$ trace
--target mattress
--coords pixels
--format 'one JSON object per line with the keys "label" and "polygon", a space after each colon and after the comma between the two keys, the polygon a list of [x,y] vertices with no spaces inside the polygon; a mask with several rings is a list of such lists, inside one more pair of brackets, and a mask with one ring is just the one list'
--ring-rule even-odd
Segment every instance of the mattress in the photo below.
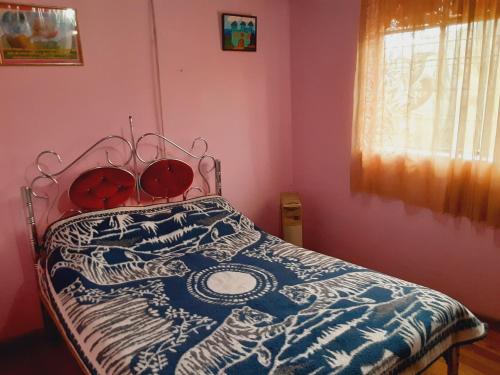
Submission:
{"label": "mattress", "polygon": [[339,374],[415,373],[425,368],[451,346],[481,338],[485,333],[485,326],[463,305],[444,294],[328,256],[291,245],[257,228],[253,222],[236,210],[223,197],[213,196],[176,203],[139,207],[128,207],[81,214],[55,223],[47,230],[44,240],[45,255],[39,262],[39,280],[44,299],[88,374]]}

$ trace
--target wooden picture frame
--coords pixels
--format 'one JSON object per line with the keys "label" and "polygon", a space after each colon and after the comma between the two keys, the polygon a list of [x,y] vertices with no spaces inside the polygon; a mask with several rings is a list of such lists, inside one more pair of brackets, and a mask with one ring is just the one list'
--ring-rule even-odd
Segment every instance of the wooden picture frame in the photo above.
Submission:
{"label": "wooden picture frame", "polygon": [[225,51],[233,51],[256,52],[257,48],[257,17],[255,16],[237,14],[223,13],[222,18],[221,35],[222,33],[222,49]]}
{"label": "wooden picture frame", "polygon": [[0,2],[0,65],[5,66],[36,65],[83,65],[83,58],[76,10],[72,8],[67,8]]}

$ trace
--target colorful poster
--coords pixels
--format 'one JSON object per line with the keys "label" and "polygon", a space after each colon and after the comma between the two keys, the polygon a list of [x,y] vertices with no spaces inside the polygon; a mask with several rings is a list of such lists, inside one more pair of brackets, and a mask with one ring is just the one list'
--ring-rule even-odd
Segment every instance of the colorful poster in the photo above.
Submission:
{"label": "colorful poster", "polygon": [[222,26],[223,32],[222,39],[223,50],[238,51],[256,51],[257,23],[257,17],[232,14],[222,14]]}

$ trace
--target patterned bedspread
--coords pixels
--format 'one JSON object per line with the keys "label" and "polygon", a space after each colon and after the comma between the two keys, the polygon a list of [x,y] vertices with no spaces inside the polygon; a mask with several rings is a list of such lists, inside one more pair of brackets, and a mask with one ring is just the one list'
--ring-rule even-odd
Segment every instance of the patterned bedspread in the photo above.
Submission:
{"label": "patterned bedspread", "polygon": [[441,293],[317,253],[293,246],[256,228],[250,220],[235,210],[222,197],[208,197],[180,203],[156,205],[140,208],[122,208],[79,215],[53,224],[45,236],[46,257],[41,268],[43,292],[89,372],[103,374],[370,374],[420,371],[451,345],[483,336],[486,328],[463,305]]}

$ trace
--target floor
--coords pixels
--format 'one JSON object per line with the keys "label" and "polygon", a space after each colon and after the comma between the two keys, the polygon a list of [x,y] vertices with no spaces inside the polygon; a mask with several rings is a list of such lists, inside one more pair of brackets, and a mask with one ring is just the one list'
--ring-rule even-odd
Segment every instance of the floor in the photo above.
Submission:
{"label": "floor", "polygon": [[[486,338],[471,345],[468,345],[460,349],[460,356],[459,375],[500,375],[500,327],[490,327],[488,334]],[[427,370],[423,375],[439,375],[447,373],[447,367],[444,360],[440,359]]]}
{"label": "floor", "polygon": [[9,344],[3,344],[0,348],[0,374],[5,375],[26,375],[38,374],[63,375],[82,374],[81,370],[64,344],[62,338],[49,338],[42,334],[36,334],[15,341]]}
{"label": "floor", "polygon": [[[40,334],[0,346],[0,374],[5,375],[20,375],[37,374],[64,375],[81,374],[80,369],[61,340],[48,339],[45,335]],[[500,375],[500,329],[491,329],[486,339],[461,349],[459,375]],[[426,371],[424,375],[447,375],[447,368],[444,360],[440,359]]]}

